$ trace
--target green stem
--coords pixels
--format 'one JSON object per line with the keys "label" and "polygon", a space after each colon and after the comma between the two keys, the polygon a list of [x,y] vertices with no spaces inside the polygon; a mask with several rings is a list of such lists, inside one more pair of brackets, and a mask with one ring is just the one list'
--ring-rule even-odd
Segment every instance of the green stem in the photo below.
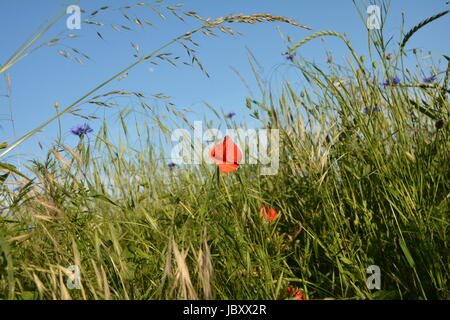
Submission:
{"label": "green stem", "polygon": [[[21,59],[21,55],[35,42],[46,32],[63,16],[66,14],[66,10],[65,10],[49,24],[30,41],[25,45],[9,59],[8,60],[4,65],[0,67],[0,74],[4,72],[8,69],[15,63]],[[71,4],[74,5],[80,0],[76,0]]]}

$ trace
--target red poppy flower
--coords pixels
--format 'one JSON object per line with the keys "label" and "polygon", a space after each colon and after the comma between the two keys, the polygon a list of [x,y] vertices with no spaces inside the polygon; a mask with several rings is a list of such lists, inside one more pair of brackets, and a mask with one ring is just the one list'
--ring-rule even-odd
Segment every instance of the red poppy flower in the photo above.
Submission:
{"label": "red poppy flower", "polygon": [[291,291],[295,290],[293,289],[295,288],[289,287],[286,289],[286,296],[291,296]]}
{"label": "red poppy flower", "polygon": [[306,300],[306,297],[299,291],[295,293],[294,293],[293,297],[298,297],[298,300]]}
{"label": "red poppy flower", "polygon": [[242,154],[239,148],[233,141],[229,136],[225,136],[223,142],[213,147],[210,152],[210,156],[213,161],[218,165],[220,171],[225,173],[229,173],[233,172],[238,169],[239,163],[242,159]]}
{"label": "red poppy flower", "polygon": [[270,222],[276,218],[278,214],[276,210],[267,206],[261,206],[260,209],[261,214],[263,218]]}
{"label": "red poppy flower", "polygon": [[305,296],[304,296],[300,290],[296,290],[296,289],[292,287],[288,287],[286,290],[286,295],[291,298],[297,298],[297,300],[307,300]]}

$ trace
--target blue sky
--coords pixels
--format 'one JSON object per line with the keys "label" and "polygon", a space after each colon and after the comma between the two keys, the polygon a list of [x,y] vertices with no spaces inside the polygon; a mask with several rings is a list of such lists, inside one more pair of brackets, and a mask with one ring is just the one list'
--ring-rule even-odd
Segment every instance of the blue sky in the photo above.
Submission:
{"label": "blue sky", "polygon": [[[149,96],[161,92],[169,96],[178,107],[192,110],[189,120],[214,119],[213,115],[203,107],[203,101],[225,112],[235,112],[237,121],[248,124],[252,122],[245,109],[245,98],[253,93],[256,99],[259,93],[247,59],[247,51],[251,51],[261,66],[262,76],[273,85],[278,85],[284,78],[292,81],[300,88],[302,84],[295,70],[281,54],[286,48],[276,28],[296,42],[318,30],[331,30],[346,34],[359,54],[367,54],[367,37],[366,30],[351,0],[318,0],[314,1],[292,0],[229,0],[225,1],[209,0],[191,0],[185,2],[184,11],[197,11],[200,16],[214,18],[231,14],[269,13],[294,19],[299,23],[309,26],[313,31],[297,28],[281,23],[269,23],[253,25],[233,24],[228,26],[245,34],[237,37],[222,35],[215,39],[198,34],[193,39],[200,45],[197,49],[199,59],[212,78],[205,77],[198,67],[193,68],[181,65],[178,69],[165,62],[157,66],[144,63],[132,70],[126,78],[114,81],[98,92],[98,94],[114,90],[137,91]],[[139,45],[141,53],[147,53],[185,32],[200,26],[197,21],[188,18],[184,24],[165,12],[168,20],[162,20],[147,7],[139,7],[128,12],[130,17],[146,18],[153,23],[153,27],[141,28],[125,20],[118,11],[106,11],[92,20],[105,22],[105,26],[99,27],[82,24],[82,29],[67,31],[66,24],[67,15],[55,24],[38,43],[52,39],[60,32],[77,35],[76,39],[64,37],[58,46],[44,47],[34,52],[9,69],[12,82],[11,98],[0,97],[0,141],[15,141],[11,122],[6,120],[11,105],[17,138],[41,124],[54,114],[53,102],[58,102],[61,107],[65,107],[118,71],[134,61],[131,42]],[[0,53],[0,64],[4,63],[14,52],[40,25],[66,8],[72,2],[60,0],[17,0],[2,2],[0,6],[0,30],[2,42]],[[409,29],[420,21],[449,7],[444,0],[393,0],[391,6],[385,32],[397,42],[400,36],[403,11],[405,15],[405,30]],[[408,48],[422,48],[427,52],[431,49],[434,56],[449,55],[448,31],[450,27],[450,15],[434,22],[417,33],[408,44]],[[337,39],[328,38],[324,41],[316,41],[306,44],[297,54],[322,65],[326,64],[325,50],[332,51],[335,61],[348,56],[345,46]],[[50,147],[59,133],[56,121],[16,150],[23,158],[40,157],[44,154],[38,147],[38,142],[46,148]],[[123,98],[115,101],[120,105],[111,109],[97,109],[90,105],[83,106],[83,114],[95,113],[100,117],[104,116],[113,132],[120,126],[116,116],[121,109],[136,103],[137,99]],[[81,0],[78,5],[87,11],[81,18],[86,19],[89,13],[102,6],[118,7],[139,2],[124,0]],[[85,121],[67,114],[61,119],[64,143],[74,146],[78,140],[70,134],[70,128]],[[91,59],[81,65],[58,54],[57,50],[69,50],[75,48],[89,55]],[[180,61],[186,61],[184,52],[178,45],[166,50],[181,56]],[[130,26],[134,30],[117,32],[109,24]],[[6,90],[4,75],[0,77],[0,95],[4,95]],[[251,91],[243,84],[233,69],[238,71],[247,80]],[[88,122],[95,129],[101,125],[102,119]],[[151,105],[156,104],[155,99],[150,98],[144,101]],[[167,5],[175,5],[178,1],[163,1]],[[103,40],[95,33],[100,31]],[[356,1],[362,6],[363,1]]]}

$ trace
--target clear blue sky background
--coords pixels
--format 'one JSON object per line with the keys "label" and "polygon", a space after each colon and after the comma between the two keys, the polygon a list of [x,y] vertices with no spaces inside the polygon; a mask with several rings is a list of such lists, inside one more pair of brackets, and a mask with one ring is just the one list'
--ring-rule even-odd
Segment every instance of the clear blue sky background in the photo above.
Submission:
{"label": "clear blue sky background", "polygon": [[[208,38],[199,34],[193,38],[201,45],[197,50],[200,60],[212,77],[207,79],[199,69],[181,65],[178,69],[165,62],[156,67],[145,63],[132,70],[127,78],[113,82],[98,93],[104,93],[112,90],[139,91],[148,96],[161,92],[172,97],[171,101],[179,107],[194,110],[189,120],[213,119],[212,113],[207,111],[201,103],[207,102],[219,110],[237,113],[237,122],[251,122],[245,107],[245,98],[251,94],[230,67],[237,69],[248,82],[254,95],[259,96],[246,55],[248,47],[261,65],[263,77],[275,85],[284,79],[292,79],[300,87],[299,79],[292,67],[281,54],[286,48],[278,32],[277,27],[296,42],[316,31],[332,30],[346,34],[359,54],[367,54],[367,32],[351,0],[318,0],[314,1],[296,0],[190,0],[185,2],[185,11],[196,11],[203,17],[217,17],[234,14],[270,13],[274,15],[282,15],[314,29],[309,31],[280,23],[270,23],[253,25],[233,24],[229,26],[244,33],[244,36],[233,37],[222,35],[218,38]],[[66,16],[53,26],[43,40],[49,40],[62,31],[77,35],[77,38],[65,38],[60,42],[63,46],[43,47],[21,61],[8,70],[12,81],[12,95],[10,99],[0,96],[0,119],[9,117],[8,103],[11,103],[17,138],[42,123],[55,113],[53,105],[56,100],[63,108],[112,75],[135,60],[130,41],[139,45],[142,53],[147,53],[182,33],[197,27],[199,23],[191,18],[182,23],[169,13],[166,20],[162,20],[146,6],[128,12],[131,17],[148,18],[155,26],[150,28],[141,28],[125,20],[117,11],[105,13],[92,20],[105,22],[105,26],[99,27],[83,24],[81,29],[68,32],[66,28]],[[0,2],[0,27],[1,39],[0,64],[4,63],[23,42],[47,19],[65,9],[71,2],[62,0],[17,0]],[[399,42],[403,11],[405,14],[405,30],[409,29],[423,19],[449,8],[443,0],[393,0],[391,6],[385,33],[394,36],[394,43]],[[448,31],[450,27],[450,15],[433,23],[417,33],[408,44],[408,48],[423,48],[427,53],[430,49],[435,56],[449,55]],[[327,64],[325,50],[332,50],[335,60],[348,56],[345,46],[337,40],[328,37],[325,41],[315,41],[305,45],[298,54],[323,65]],[[44,155],[37,146],[39,142],[47,149],[57,137],[58,129],[56,121],[16,150],[25,158]],[[82,15],[83,20],[94,10],[102,6],[114,8],[139,2],[124,0],[81,0],[79,4],[87,13]],[[97,110],[97,116],[105,116],[112,132],[120,126],[115,116],[120,109],[138,101],[130,98],[115,100],[121,105],[115,109]],[[84,120],[68,115],[61,119],[65,144],[75,146],[77,139],[69,133],[71,128]],[[92,57],[82,65],[58,55],[57,50],[76,48]],[[0,141],[15,141],[12,127],[9,121],[0,120]],[[130,26],[134,30],[117,32],[111,28],[109,24]],[[184,58],[185,52],[178,46],[171,48],[174,53]],[[83,112],[88,114],[96,110],[91,104],[83,108]],[[5,79],[1,77],[0,94],[6,93]],[[102,120],[93,120],[88,123],[97,130]],[[173,5],[179,2],[164,0],[163,4]],[[99,39],[95,31],[101,32],[104,40]],[[150,98],[146,102],[153,105],[154,100]]]}

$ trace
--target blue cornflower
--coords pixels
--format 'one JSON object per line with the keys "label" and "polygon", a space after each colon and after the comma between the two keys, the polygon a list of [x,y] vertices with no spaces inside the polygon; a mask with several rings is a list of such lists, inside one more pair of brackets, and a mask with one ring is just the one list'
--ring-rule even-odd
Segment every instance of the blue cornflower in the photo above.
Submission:
{"label": "blue cornflower", "polygon": [[72,128],[71,131],[73,134],[78,136],[81,137],[86,134],[94,131],[93,130],[88,124],[87,124],[83,124],[85,125],[78,125]]}
{"label": "blue cornflower", "polygon": [[[392,84],[395,85],[396,85],[400,83],[400,79],[398,77],[394,77],[392,80]],[[386,79],[383,83],[382,81],[382,85],[387,86],[391,84],[391,81],[388,79]]]}
{"label": "blue cornflower", "polygon": [[292,53],[292,54],[286,56],[286,59],[292,61],[293,61],[295,54],[296,53]]}
{"label": "blue cornflower", "polygon": [[[379,112],[381,111],[381,107],[377,106],[376,106],[372,108],[372,113]],[[364,108],[364,113],[367,114],[369,113],[369,108],[367,107]]]}
{"label": "blue cornflower", "polygon": [[236,113],[232,112],[227,114],[226,113],[225,118],[230,118],[230,119],[236,115]]}
{"label": "blue cornflower", "polygon": [[172,162],[168,164],[169,170],[172,170],[178,165],[173,162]]}
{"label": "blue cornflower", "polygon": [[436,79],[436,75],[431,75],[433,76],[423,78],[423,81],[426,83],[431,83],[435,81]]}
{"label": "blue cornflower", "polygon": [[372,112],[380,112],[381,111],[381,107],[377,106],[375,106],[372,110]]}

